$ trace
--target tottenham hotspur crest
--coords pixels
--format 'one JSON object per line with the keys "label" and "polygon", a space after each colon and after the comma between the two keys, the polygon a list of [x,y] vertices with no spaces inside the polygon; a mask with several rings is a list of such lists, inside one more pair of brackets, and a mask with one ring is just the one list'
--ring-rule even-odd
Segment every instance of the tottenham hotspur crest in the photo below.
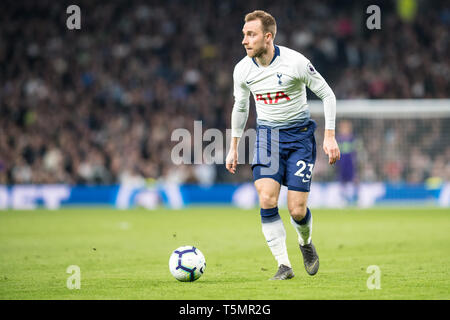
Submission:
{"label": "tottenham hotspur crest", "polygon": [[279,80],[278,79],[278,84],[281,85],[282,83],[281,79],[282,75],[282,73],[277,73],[277,76]]}

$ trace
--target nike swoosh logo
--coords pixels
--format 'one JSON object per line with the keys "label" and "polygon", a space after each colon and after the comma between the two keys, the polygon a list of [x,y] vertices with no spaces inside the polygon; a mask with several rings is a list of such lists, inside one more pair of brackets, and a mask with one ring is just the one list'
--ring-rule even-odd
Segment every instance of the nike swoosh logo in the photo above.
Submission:
{"label": "nike swoosh logo", "polygon": [[247,84],[252,84],[250,83],[254,82],[254,79],[253,81],[246,81]]}
{"label": "nike swoosh logo", "polygon": [[316,264],[317,264],[318,260],[314,260],[316,261],[309,267],[307,267],[307,271],[310,272],[312,271]]}
{"label": "nike swoosh logo", "polygon": [[311,180],[306,180],[302,179],[302,182],[309,182]]}

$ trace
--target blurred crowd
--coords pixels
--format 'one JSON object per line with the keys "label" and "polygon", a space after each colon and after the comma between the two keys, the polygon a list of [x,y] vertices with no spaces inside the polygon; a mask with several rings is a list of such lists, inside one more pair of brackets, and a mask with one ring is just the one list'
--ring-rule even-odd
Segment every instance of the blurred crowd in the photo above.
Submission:
{"label": "blurred crowd", "polygon": [[[250,181],[250,166],[244,165],[237,175],[228,175],[223,165],[175,165],[170,157],[175,142],[170,139],[176,128],[185,128],[193,133],[194,121],[201,120],[203,129],[216,128],[224,132],[229,127],[232,104],[232,69],[245,53],[241,45],[241,31],[244,15],[256,9],[265,9],[276,18],[279,29],[274,43],[300,51],[311,60],[333,89],[338,99],[400,99],[449,98],[450,90],[449,30],[450,22],[450,7],[446,1],[384,1],[381,5],[381,30],[368,30],[366,7],[372,3],[361,1],[172,1],[77,1],[81,11],[81,30],[68,30],[66,24],[68,3],[61,1],[3,1],[0,13],[0,184],[33,183],[107,184],[114,183],[144,183],[148,180],[201,183]],[[450,181],[450,147],[449,118],[428,120],[360,120],[352,127],[357,143],[359,179],[363,181],[383,180],[420,182],[437,174]],[[326,158],[319,155],[314,181],[334,180],[336,176],[334,169],[326,165]],[[255,127],[253,101],[247,127]],[[322,119],[316,119],[319,123],[317,144],[321,148]],[[317,98],[309,91],[308,99]]]}

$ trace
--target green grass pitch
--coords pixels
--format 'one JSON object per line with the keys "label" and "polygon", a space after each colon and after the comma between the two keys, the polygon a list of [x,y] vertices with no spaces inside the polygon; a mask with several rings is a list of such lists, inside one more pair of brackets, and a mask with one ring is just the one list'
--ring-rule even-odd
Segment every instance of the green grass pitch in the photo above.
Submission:
{"label": "green grass pitch", "polygon": [[[279,210],[286,227],[288,252],[296,277],[287,281],[267,281],[276,271],[276,264],[262,235],[259,209],[245,210],[223,207],[201,207],[181,210],[160,209],[153,211],[137,209],[124,211],[109,209],[75,208],[53,211],[44,210],[28,211],[0,211],[0,299],[208,299],[265,299],[269,300],[286,299],[302,300],[307,299],[450,299],[450,209],[425,208],[395,208],[323,210],[314,210],[313,240],[320,256],[320,271],[313,278],[305,272],[297,244],[296,233],[289,221],[287,209]],[[168,262],[171,251],[181,245],[195,245],[205,254],[207,265],[205,273],[198,281],[190,283],[177,282],[168,271]],[[75,264],[81,269],[81,289],[67,289],[67,267]],[[367,266],[377,265],[381,271],[381,289],[369,290],[367,286]]]}

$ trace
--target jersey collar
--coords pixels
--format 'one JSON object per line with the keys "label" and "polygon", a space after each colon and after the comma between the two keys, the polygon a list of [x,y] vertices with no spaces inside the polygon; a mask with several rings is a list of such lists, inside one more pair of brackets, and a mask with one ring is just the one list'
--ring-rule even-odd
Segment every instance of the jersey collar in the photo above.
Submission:
{"label": "jersey collar", "polygon": [[[275,45],[274,47],[275,49],[274,56],[269,65],[269,66],[273,63],[277,56],[280,56],[280,51],[279,47]],[[252,58],[252,60],[255,64],[258,68],[260,66],[257,63],[255,58]]]}

